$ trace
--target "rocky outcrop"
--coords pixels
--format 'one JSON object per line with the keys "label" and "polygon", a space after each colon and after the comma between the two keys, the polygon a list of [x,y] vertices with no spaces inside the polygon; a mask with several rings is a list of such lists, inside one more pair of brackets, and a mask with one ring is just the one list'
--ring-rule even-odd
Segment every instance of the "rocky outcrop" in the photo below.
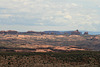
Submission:
{"label": "rocky outcrop", "polygon": [[14,30],[10,30],[6,31],[0,31],[0,34],[17,34],[18,32]]}
{"label": "rocky outcrop", "polygon": [[77,29],[76,31],[71,32],[71,35],[81,35],[81,31],[80,33]]}
{"label": "rocky outcrop", "polygon": [[84,32],[84,35],[88,35],[88,32]]}

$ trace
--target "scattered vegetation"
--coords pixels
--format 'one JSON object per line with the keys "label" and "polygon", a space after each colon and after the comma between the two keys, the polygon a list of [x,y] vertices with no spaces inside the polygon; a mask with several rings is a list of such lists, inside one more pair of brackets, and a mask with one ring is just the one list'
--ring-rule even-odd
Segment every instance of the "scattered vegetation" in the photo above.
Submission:
{"label": "scattered vegetation", "polygon": [[22,52],[23,53],[19,52],[21,53],[17,52],[0,52],[0,67],[100,67],[100,51],[70,51],[68,52],[54,52],[40,53],[36,53]]}

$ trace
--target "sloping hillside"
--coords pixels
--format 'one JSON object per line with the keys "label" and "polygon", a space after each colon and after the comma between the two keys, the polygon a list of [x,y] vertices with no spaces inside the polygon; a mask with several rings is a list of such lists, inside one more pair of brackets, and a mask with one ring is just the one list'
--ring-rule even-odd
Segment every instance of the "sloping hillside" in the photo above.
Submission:
{"label": "sloping hillside", "polygon": [[[87,50],[100,50],[100,35],[80,35],[82,36],[78,35],[2,35],[4,34],[0,35],[0,47],[15,48],[28,48],[35,49],[39,48],[37,49],[44,48],[46,49],[50,48],[50,50],[53,49],[58,49],[56,48],[60,49],[67,50],[72,50],[70,49],[75,50],[80,49],[84,50],[82,49]],[[74,47],[72,48],[69,46],[76,46],[74,49]]]}

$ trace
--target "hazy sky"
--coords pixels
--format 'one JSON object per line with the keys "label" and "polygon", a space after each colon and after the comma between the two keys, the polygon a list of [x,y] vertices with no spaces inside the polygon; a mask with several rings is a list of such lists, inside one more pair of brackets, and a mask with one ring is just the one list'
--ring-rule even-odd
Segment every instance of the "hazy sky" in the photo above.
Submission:
{"label": "hazy sky", "polygon": [[77,30],[75,29],[90,31],[100,31],[100,0],[0,0],[0,30],[14,30],[23,31],[32,30],[36,31],[53,30],[63,31],[72,30]]}

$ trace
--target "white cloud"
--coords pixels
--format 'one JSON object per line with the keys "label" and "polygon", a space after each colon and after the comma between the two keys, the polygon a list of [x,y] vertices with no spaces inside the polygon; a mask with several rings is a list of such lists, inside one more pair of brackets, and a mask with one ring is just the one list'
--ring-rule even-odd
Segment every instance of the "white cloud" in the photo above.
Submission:
{"label": "white cloud", "polygon": [[72,7],[73,6],[77,7],[78,5],[76,3],[72,3]]}
{"label": "white cloud", "polygon": [[100,8],[100,4],[98,7]]}
{"label": "white cloud", "polygon": [[68,19],[72,20],[72,16],[70,15],[65,15],[64,17]]}
{"label": "white cloud", "polygon": [[[33,23],[34,24],[43,26],[44,25],[50,26],[54,25],[70,27],[71,29],[75,29],[73,28],[77,27],[81,29],[85,29],[84,23],[85,25],[86,23],[89,28],[89,30],[92,29],[93,25],[91,24],[100,24],[100,15],[99,10],[100,12],[99,8],[100,6],[97,7],[98,4],[99,6],[100,1],[96,0],[77,0],[73,1],[67,0],[1,0],[0,3],[0,8],[5,8],[5,9],[0,10],[0,18],[6,19],[10,17],[15,20],[12,22],[12,20],[9,20],[10,23],[14,23],[13,22],[16,24],[25,23],[27,22],[25,21],[30,21],[26,23]],[[5,24],[7,23],[5,19]],[[83,27],[79,27],[82,25],[83,25]],[[18,20],[19,18],[19,22],[17,22]],[[2,22],[1,20],[0,22]],[[90,28],[89,26],[90,24]],[[74,27],[71,27],[72,26]]]}
{"label": "white cloud", "polygon": [[0,14],[0,18],[8,18],[13,16],[14,15],[8,14]]}

